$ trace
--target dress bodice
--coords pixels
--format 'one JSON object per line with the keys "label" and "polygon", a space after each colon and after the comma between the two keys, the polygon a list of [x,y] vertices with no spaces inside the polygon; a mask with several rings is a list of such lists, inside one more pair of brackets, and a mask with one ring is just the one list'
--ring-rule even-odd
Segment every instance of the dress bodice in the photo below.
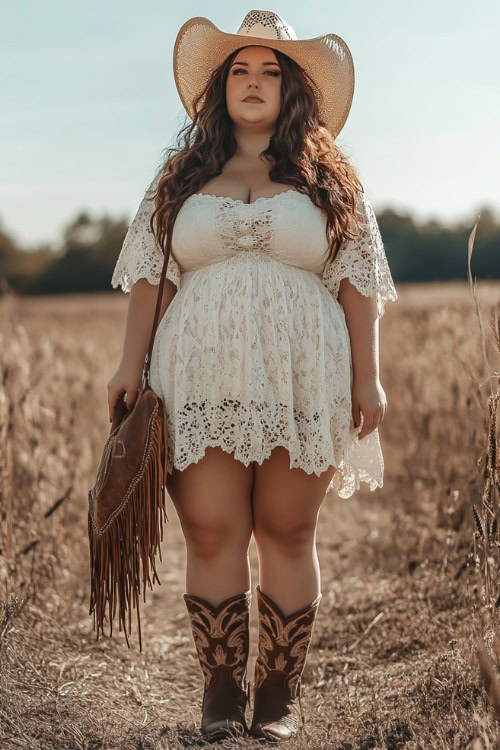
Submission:
{"label": "dress bodice", "polygon": [[193,194],[184,203],[176,219],[172,239],[172,252],[182,272],[192,271],[211,264],[226,260],[242,252],[253,251],[265,254],[289,265],[322,274],[328,254],[326,231],[326,218],[323,212],[314,205],[309,196],[292,188],[277,193],[273,196],[259,198],[249,204],[242,200],[202,193]]}
{"label": "dress bodice", "polygon": [[[364,225],[357,237],[345,241],[332,261],[329,255],[326,232],[326,216],[307,195],[292,188],[268,197],[261,197],[248,204],[242,200],[202,193],[194,193],[185,200],[176,218],[172,238],[172,247],[165,276],[181,289],[183,275],[225,260],[233,259],[243,252],[257,260],[264,256],[293,267],[316,273],[333,297],[337,299],[341,280],[347,277],[362,295],[376,297],[377,317],[383,316],[386,301],[398,299],[374,210],[365,192],[359,191],[357,206]],[[149,186],[130,225],[114,269],[111,282],[113,287],[120,285],[125,292],[130,292],[133,284],[142,277],[154,285],[159,283],[164,258],[150,225],[154,204],[154,196],[160,173],[158,173]]]}

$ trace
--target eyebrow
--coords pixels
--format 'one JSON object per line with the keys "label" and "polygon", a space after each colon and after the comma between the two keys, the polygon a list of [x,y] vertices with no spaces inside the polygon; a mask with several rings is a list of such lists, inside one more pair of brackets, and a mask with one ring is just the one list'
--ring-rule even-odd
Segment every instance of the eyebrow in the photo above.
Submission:
{"label": "eyebrow", "polygon": [[[248,63],[247,62],[239,61],[234,61],[231,66],[237,64],[244,65],[248,67]],[[277,65],[279,68],[279,66],[277,62],[272,61],[270,62],[264,62],[261,64],[266,65]]]}

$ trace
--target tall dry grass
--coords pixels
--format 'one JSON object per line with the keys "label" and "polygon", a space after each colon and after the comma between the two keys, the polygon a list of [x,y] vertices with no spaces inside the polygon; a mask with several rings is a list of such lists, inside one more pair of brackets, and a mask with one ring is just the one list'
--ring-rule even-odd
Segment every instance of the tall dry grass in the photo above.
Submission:
{"label": "tall dry grass", "polygon": [[[326,496],[317,530],[323,597],[304,676],[306,721],[303,736],[288,743],[289,748],[475,748],[495,747],[498,726],[494,713],[497,667],[495,644],[498,580],[498,483],[492,467],[498,464],[492,402],[499,354],[493,321],[498,321],[500,284],[480,282],[473,297],[465,284],[399,286],[399,303],[388,307],[381,325],[381,378],[390,406],[380,430],[385,462],[385,485],[373,494],[364,489],[347,502]],[[185,550],[179,522],[171,505],[160,574],[162,586],[150,593],[143,614],[145,651],[127,650],[122,633],[95,641],[88,609],[87,495],[108,428],[105,384],[120,357],[127,298],[111,294],[20,299],[7,293],[0,300],[0,501],[0,748],[21,748],[182,748],[198,744],[202,681],[183,601]],[[256,653],[256,603],[252,605],[251,673]],[[254,585],[257,579],[257,554],[252,544],[250,555]],[[219,744],[223,747],[255,745],[250,739]]]}

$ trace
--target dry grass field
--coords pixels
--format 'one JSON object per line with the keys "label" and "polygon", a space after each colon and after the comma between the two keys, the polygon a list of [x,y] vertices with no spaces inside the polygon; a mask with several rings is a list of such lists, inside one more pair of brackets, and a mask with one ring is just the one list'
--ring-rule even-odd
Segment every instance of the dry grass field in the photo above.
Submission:
{"label": "dry grass field", "polygon": [[[479,282],[474,300],[466,283],[398,285],[399,301],[389,304],[380,325],[381,381],[388,398],[388,411],[380,430],[385,463],[385,486],[372,493],[362,489],[346,502],[328,493],[319,518],[318,541],[323,596],[303,679],[305,724],[301,735],[284,745],[294,750],[387,748],[391,749],[498,748],[500,693],[496,680],[500,662],[500,650],[494,637],[497,629],[499,489],[494,395],[499,385],[499,346],[494,334],[500,319],[500,282]],[[96,641],[88,611],[89,579],[87,496],[109,428],[105,385],[120,358],[128,297],[120,293],[22,299],[7,293],[0,301],[1,378],[0,383],[0,749],[7,750],[176,749],[204,745],[199,732],[202,680],[184,602],[185,546],[178,519],[169,498],[159,574],[161,581],[142,604],[143,654],[139,653],[134,617],[130,651],[118,629]],[[256,657],[256,598],[254,594],[249,675]],[[251,738],[217,743],[220,747],[252,747],[261,744]],[[250,553],[254,590],[259,576],[253,540]]]}

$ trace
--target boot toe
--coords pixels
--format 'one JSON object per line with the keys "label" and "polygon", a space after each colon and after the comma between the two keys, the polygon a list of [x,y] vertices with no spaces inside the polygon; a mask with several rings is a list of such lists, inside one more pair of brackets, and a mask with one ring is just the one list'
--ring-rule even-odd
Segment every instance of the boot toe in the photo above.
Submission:
{"label": "boot toe", "polygon": [[252,729],[251,734],[255,737],[260,737],[273,741],[288,740],[294,733],[281,722],[271,722],[264,724],[256,724]]}
{"label": "boot toe", "polygon": [[244,735],[246,728],[240,721],[227,719],[222,719],[213,722],[203,729],[203,734],[209,741],[228,737],[230,738]]}

